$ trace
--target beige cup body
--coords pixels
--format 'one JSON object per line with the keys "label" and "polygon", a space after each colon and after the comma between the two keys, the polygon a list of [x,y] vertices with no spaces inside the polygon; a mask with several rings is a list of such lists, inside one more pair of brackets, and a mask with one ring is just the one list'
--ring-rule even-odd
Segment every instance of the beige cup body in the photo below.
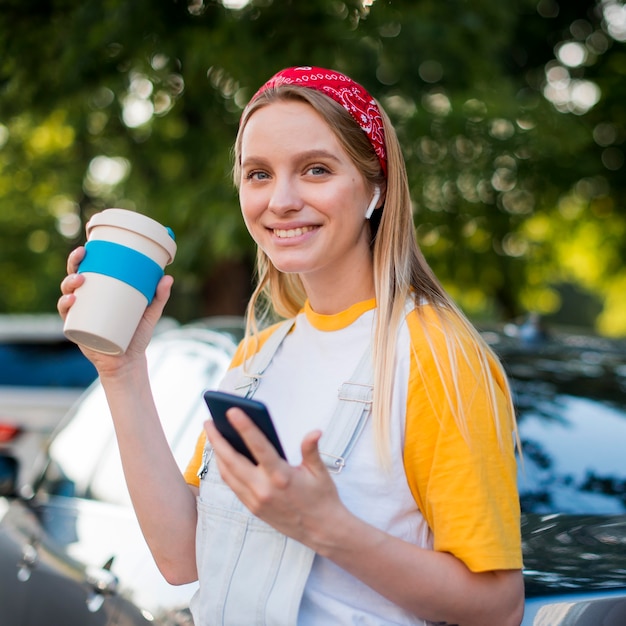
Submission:
{"label": "beige cup body", "polygon": [[140,292],[123,282],[111,277],[100,274],[85,272],[85,283],[76,292],[76,301],[69,312],[64,325],[64,333],[68,338],[76,343],[102,353],[116,355],[125,353],[147,305],[147,300]]}
{"label": "beige cup body", "polygon": [[[76,300],[67,315],[64,326],[64,333],[71,341],[102,353],[116,355],[124,353],[131,341],[148,303],[144,294],[117,278],[93,272],[83,272],[84,282],[76,291]],[[164,228],[153,220],[139,214],[118,209],[110,209],[94,216],[87,227],[89,241],[98,240],[110,241],[133,249],[149,257],[162,268],[173,260],[176,247]]]}

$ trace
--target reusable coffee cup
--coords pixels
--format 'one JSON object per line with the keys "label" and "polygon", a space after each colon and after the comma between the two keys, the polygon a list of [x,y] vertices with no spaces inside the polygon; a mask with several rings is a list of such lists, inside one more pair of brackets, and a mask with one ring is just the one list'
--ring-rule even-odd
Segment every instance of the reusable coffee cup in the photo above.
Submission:
{"label": "reusable coffee cup", "polygon": [[173,232],[147,216],[131,211],[112,207],[94,215],[86,225],[87,239],[85,256],[78,269],[85,278],[84,283],[75,291],[76,299],[69,311],[64,324],[64,333],[67,338],[76,343],[105,354],[118,355],[126,351],[146,308],[152,301],[159,281],[163,275],[165,266],[173,261],[176,251],[176,245]]}

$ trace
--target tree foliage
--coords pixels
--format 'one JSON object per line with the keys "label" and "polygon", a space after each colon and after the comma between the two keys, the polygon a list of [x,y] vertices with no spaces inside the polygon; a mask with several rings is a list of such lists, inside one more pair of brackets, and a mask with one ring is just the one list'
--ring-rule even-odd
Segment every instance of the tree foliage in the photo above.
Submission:
{"label": "tree foliage", "polygon": [[211,312],[241,312],[247,293],[254,250],[241,219],[231,177],[230,150],[243,104],[268,77],[283,66],[306,64],[334,67],[353,76],[382,101],[394,120],[407,158],[418,237],[430,264],[459,302],[471,315],[509,318],[530,310],[554,314],[562,305],[558,285],[570,283],[594,295],[602,308],[597,327],[610,334],[626,334],[625,270],[624,157],[626,41],[626,10],[619,0],[510,0],[502,4],[479,0],[377,0],[368,7],[359,1],[252,0],[239,8],[209,0],[37,0],[2,0],[0,7],[0,311],[51,310],[54,306],[68,251],[83,239],[84,223],[94,212],[113,205],[139,210],[173,227],[180,248],[172,271],[177,281],[169,312],[184,320]]}

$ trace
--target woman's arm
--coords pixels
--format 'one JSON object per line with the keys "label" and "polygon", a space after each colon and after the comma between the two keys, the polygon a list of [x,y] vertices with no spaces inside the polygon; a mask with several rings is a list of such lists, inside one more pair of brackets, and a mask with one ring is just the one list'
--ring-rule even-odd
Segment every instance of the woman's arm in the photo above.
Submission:
{"label": "woman's arm", "polygon": [[321,555],[328,558],[396,604],[426,620],[462,626],[483,626],[487,624],[502,626],[519,626],[523,615],[524,603],[523,579],[520,570],[505,570],[476,573],[472,572],[459,560],[451,554],[421,548],[391,536],[361,521],[346,511],[337,509],[335,519],[330,518],[323,534],[317,538],[314,549]]}
{"label": "woman's arm", "polygon": [[341,502],[335,486],[318,453],[319,431],[309,434],[302,443],[303,462],[295,468],[280,459],[260,432],[240,410],[233,409],[227,414],[259,461],[257,467],[234,451],[209,422],[205,426],[208,438],[213,446],[222,476],[251,512],[281,532],[303,543],[341,567],[399,606],[425,620],[462,626],[483,626],[487,624],[518,626],[523,612],[523,589],[521,573],[516,570],[473,573],[459,560],[450,554],[421,548],[384,533],[351,514]]}
{"label": "woman's arm", "polygon": [[[111,356],[80,348],[96,368],[111,411],[128,489],[143,533],[161,572],[171,584],[180,584],[196,580],[195,547],[196,503],[193,488],[186,484],[174,458],[162,428],[151,391],[145,352],[155,326],[170,295],[172,278],[166,275],[159,283],[153,303],[148,307],[125,355]],[[57,308],[64,319],[76,298],[74,292],[84,281],[84,277],[76,272],[84,253],[84,248],[77,248],[68,259],[68,275],[61,284],[62,295]]]}
{"label": "woman's arm", "polygon": [[187,485],[170,449],[154,404],[147,374],[147,367],[131,367],[119,370],[114,376],[107,376],[102,382],[113,419],[125,477],[133,506],[143,533],[159,569],[170,584],[183,584],[197,579],[195,555],[196,507],[196,489]]}

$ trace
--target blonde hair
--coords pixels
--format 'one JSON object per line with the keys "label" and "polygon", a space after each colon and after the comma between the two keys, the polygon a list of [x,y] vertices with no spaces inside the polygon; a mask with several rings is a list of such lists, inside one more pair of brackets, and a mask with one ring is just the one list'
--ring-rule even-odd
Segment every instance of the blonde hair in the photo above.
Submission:
{"label": "blonde hair", "polygon": [[[506,377],[499,361],[477,331],[446,293],[426,261],[416,240],[406,166],[395,130],[382,107],[378,105],[382,116],[386,143],[388,176],[385,180],[379,161],[367,137],[352,117],[338,104],[325,95],[311,89],[288,85],[281,85],[267,90],[255,98],[244,110],[234,148],[234,182],[239,187],[241,172],[241,142],[246,123],[255,111],[275,101],[297,100],[306,102],[325,119],[345,150],[368,183],[385,188],[385,199],[382,211],[376,211],[371,221],[374,280],[377,310],[373,341],[374,387],[372,412],[380,457],[384,461],[388,459],[389,421],[394,380],[397,332],[406,314],[406,302],[412,300],[418,314],[423,315],[421,303],[426,302],[432,306],[445,330],[448,364],[452,371],[445,375],[445,369],[424,323],[425,332],[445,393],[461,433],[468,435],[466,407],[462,400],[456,365],[460,355],[468,365],[474,362],[459,338],[458,324],[473,338],[480,371],[474,373],[476,380],[487,388],[499,440],[503,442],[502,424],[506,416],[500,416],[492,370],[495,366],[506,387]],[[258,331],[261,326],[276,319],[293,317],[301,310],[306,300],[306,294],[299,275],[279,272],[261,249],[257,248],[257,284],[247,307],[246,337],[247,357],[255,353]],[[515,428],[513,406],[509,400],[508,412],[511,417],[509,435]]]}

